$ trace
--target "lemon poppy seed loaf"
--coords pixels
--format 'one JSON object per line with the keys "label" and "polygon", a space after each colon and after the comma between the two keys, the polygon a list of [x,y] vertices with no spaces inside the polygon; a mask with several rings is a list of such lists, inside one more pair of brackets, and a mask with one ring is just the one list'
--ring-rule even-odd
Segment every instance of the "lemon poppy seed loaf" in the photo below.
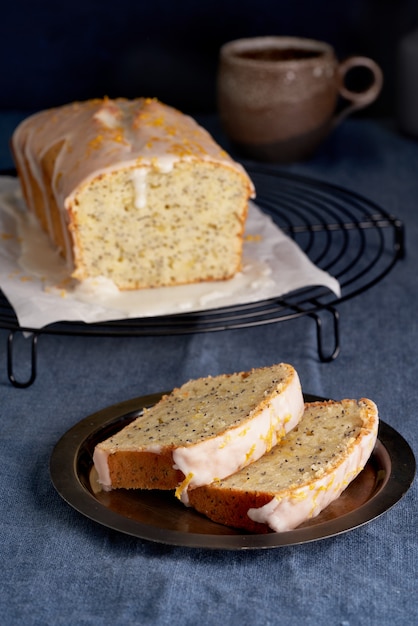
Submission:
{"label": "lemon poppy seed loaf", "polygon": [[223,478],[253,462],[274,446],[278,440],[297,424],[303,414],[304,402],[299,379],[296,370],[286,363],[244,372],[192,380],[163,397],[160,401],[123,429],[95,447],[93,461],[103,488],[176,489],[178,497],[186,503],[189,489]]}
{"label": "lemon poppy seed loaf", "polygon": [[278,532],[291,530],[307,520],[316,516],[342,493],[363,468],[372,453],[376,441],[378,429],[378,413],[376,405],[370,400],[365,398],[358,400],[346,399],[339,402],[315,402],[306,404],[303,419],[271,451],[248,467],[223,480],[191,490],[189,494],[189,504],[216,522],[254,532],[267,532],[271,529]]}
{"label": "lemon poppy seed loaf", "polygon": [[75,103],[39,112],[23,121],[12,135],[12,149],[25,200],[67,262],[71,275],[78,280],[106,278],[122,290],[165,286],[231,278],[241,267],[243,236],[249,199],[254,193],[253,185],[243,168],[229,157],[204,129],[188,116],[154,99],[141,98],[130,100],[120,99],[100,99]]}

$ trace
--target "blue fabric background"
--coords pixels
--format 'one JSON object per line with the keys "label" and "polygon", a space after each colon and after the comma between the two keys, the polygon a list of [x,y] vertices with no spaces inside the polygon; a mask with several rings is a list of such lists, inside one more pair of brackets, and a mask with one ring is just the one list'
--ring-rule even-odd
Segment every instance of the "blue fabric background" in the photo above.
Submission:
{"label": "blue fabric background", "polygon": [[[365,195],[405,222],[407,255],[384,280],[364,294],[341,305],[341,355],[328,365],[318,361],[315,331],[312,320],[304,319],[245,330],[180,337],[129,339],[39,337],[38,378],[26,391],[13,388],[6,377],[6,332],[0,331],[0,433],[1,478],[0,485],[0,614],[4,625],[89,625],[114,624],[240,626],[261,625],[405,626],[415,624],[418,616],[417,483],[395,507],[371,523],[346,534],[315,543],[263,551],[226,552],[158,545],[109,530],[78,514],[57,495],[49,479],[49,459],[55,443],[66,430],[92,412],[129,398],[170,388],[192,377],[244,369],[284,361],[291,362],[299,371],[305,392],[337,398],[367,396],[377,401],[382,419],[399,431],[418,452],[417,406],[418,290],[418,144],[373,121],[351,119],[342,125],[311,161],[285,168],[337,183]],[[6,143],[18,116],[0,116],[1,166],[11,165]],[[25,377],[29,348],[22,339],[16,353],[18,373]],[[202,120],[227,146],[213,117]]]}

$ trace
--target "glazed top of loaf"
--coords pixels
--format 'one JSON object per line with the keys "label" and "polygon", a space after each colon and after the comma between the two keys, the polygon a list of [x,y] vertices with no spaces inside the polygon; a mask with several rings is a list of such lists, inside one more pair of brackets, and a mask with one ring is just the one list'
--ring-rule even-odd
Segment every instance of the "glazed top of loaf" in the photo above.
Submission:
{"label": "glazed top of loaf", "polygon": [[169,106],[162,104],[157,99],[141,98],[131,100],[120,98],[113,100],[106,98],[73,103],[34,114],[22,122],[15,131],[12,140],[15,157],[23,170],[24,159],[36,176],[39,161],[45,153],[55,146],[60,146],[51,183],[56,197],[63,206],[68,206],[77,187],[99,173],[137,165],[154,166],[163,171],[170,171],[177,160],[205,160],[223,164],[242,172],[248,181],[250,191],[253,192],[253,187],[244,169],[230,157],[194,119]]}

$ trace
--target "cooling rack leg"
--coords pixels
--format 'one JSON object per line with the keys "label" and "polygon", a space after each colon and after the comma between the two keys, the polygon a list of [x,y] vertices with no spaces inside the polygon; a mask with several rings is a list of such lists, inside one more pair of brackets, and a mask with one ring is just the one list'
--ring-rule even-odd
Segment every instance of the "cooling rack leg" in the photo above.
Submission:
{"label": "cooling rack leg", "polygon": [[16,331],[12,331],[8,337],[7,360],[8,377],[13,386],[20,388],[26,388],[33,384],[36,378],[37,372],[37,344],[38,336],[36,333],[32,333],[26,340],[31,342],[31,368],[30,377],[24,382],[17,380],[14,373],[14,344]]}
{"label": "cooling rack leg", "polygon": [[397,253],[399,259],[404,259],[406,254],[405,249],[405,230],[404,225],[400,219],[394,219],[395,237],[395,249]]}
{"label": "cooling rack leg", "polygon": [[336,358],[340,351],[339,317],[338,311],[333,308],[327,308],[325,309],[332,317],[332,321],[333,333],[334,333],[332,350],[326,354],[324,348],[324,336],[322,320],[318,313],[310,314],[310,315],[314,320],[316,324],[318,354],[321,362],[330,362]]}

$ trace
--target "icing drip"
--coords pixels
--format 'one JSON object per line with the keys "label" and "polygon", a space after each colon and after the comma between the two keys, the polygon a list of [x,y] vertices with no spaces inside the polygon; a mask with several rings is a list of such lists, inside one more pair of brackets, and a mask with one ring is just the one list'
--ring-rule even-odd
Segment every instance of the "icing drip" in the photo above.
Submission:
{"label": "icing drip", "polygon": [[132,171],[131,179],[133,183],[135,192],[135,200],[134,204],[137,209],[141,209],[146,207],[147,197],[146,198],[147,187],[147,183],[146,181],[148,170],[147,168],[139,168]]}

